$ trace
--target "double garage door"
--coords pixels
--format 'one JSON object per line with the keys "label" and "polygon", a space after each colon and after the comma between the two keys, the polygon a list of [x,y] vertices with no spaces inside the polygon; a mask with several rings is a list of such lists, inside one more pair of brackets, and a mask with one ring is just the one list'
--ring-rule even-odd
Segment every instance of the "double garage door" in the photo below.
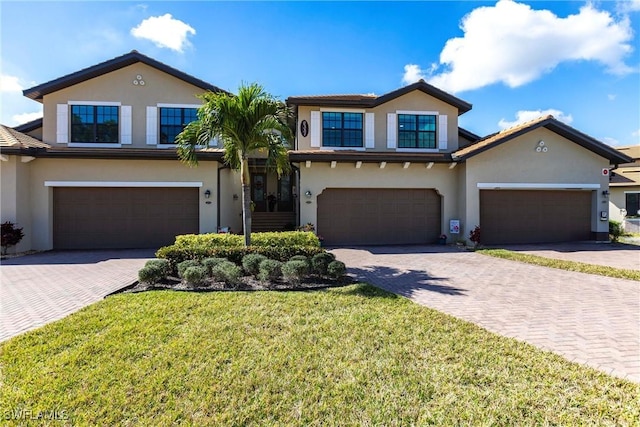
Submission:
{"label": "double garage door", "polygon": [[343,189],[330,188],[323,191],[317,198],[318,207],[317,212],[317,231],[327,245],[374,245],[397,244],[418,244],[433,243],[437,240],[441,230],[441,198],[434,189],[359,189],[355,188]]}
{"label": "double garage door", "polygon": [[587,240],[591,239],[592,195],[590,191],[493,190],[492,190],[480,190],[480,208],[481,242],[487,245],[565,242]]}
{"label": "double garage door", "polygon": [[199,194],[197,188],[109,188],[59,187],[53,189],[53,244],[55,249],[101,249],[124,248],[154,248],[173,243],[177,234],[199,233]]}

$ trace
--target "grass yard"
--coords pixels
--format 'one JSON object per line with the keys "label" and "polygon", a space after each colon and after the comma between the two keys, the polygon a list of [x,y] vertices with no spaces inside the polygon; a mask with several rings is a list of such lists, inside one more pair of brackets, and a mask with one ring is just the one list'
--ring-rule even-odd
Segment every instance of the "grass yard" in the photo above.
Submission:
{"label": "grass yard", "polygon": [[640,417],[640,385],[618,379],[510,339],[500,337],[477,327],[367,285],[352,285],[344,288],[304,292],[261,292],[185,293],[164,291],[116,295],[53,324],[0,344],[0,409],[6,418],[7,411],[63,411],[74,425],[245,425],[635,425]]}
{"label": "grass yard", "polygon": [[640,271],[624,269],[572,261],[556,259],[502,249],[483,249],[475,251],[485,255],[527,263],[536,265],[586,273],[609,277],[626,279],[640,281]]}

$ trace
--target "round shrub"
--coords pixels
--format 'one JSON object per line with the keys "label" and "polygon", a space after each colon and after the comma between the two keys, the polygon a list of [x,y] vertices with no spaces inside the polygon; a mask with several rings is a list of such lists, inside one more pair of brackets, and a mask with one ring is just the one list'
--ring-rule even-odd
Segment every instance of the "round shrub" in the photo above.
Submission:
{"label": "round shrub", "polygon": [[259,254],[248,254],[243,257],[242,261],[242,265],[244,269],[247,273],[252,275],[256,277],[260,274],[260,263],[267,259],[267,257],[263,255]]}
{"label": "round shrub", "polygon": [[332,278],[337,279],[345,275],[346,273],[346,266],[343,262],[335,260],[330,263],[329,264],[327,268],[327,274]]}
{"label": "round shrub", "polygon": [[200,266],[199,262],[195,260],[188,260],[180,262],[177,266],[178,274],[181,279],[185,279],[184,274],[186,269],[190,267],[193,267]]}
{"label": "round shrub", "polygon": [[335,256],[332,254],[326,252],[324,253],[320,253],[313,256],[311,260],[313,273],[319,275],[323,276],[327,274],[327,270],[328,266],[331,262],[335,260]]}
{"label": "round shrub", "polygon": [[205,267],[199,266],[191,266],[184,269],[182,277],[188,284],[197,285],[203,283],[207,275],[207,271]]}
{"label": "round shrub", "polygon": [[294,255],[288,260],[291,261],[301,261],[305,263],[307,267],[307,272],[306,270],[305,275],[311,274],[312,270],[312,265],[310,260],[308,256],[302,255]]}
{"label": "round shrub", "polygon": [[152,266],[161,270],[163,275],[163,278],[170,274],[171,272],[171,266],[168,260],[164,259],[150,259],[152,260],[148,260],[145,264],[145,267],[150,266]]}
{"label": "round shrub", "polygon": [[225,258],[215,257],[213,258],[206,258],[202,260],[202,264],[207,270],[208,275],[211,277],[213,268],[223,262],[229,261]]}
{"label": "round shrub", "polygon": [[282,264],[280,261],[268,259],[266,259],[261,262],[259,266],[259,270],[258,279],[265,282],[270,281],[274,281],[282,277]]}
{"label": "round shrub", "polygon": [[241,268],[232,262],[228,261],[223,261],[215,266],[212,270],[211,274],[215,281],[223,282],[228,285],[237,285],[240,281],[242,276],[242,272]]}
{"label": "round shrub", "polygon": [[164,278],[165,274],[163,269],[156,265],[152,264],[150,265],[146,265],[141,269],[139,270],[138,275],[139,281],[143,283],[152,284],[156,283]]}
{"label": "round shrub", "polygon": [[290,260],[282,265],[282,272],[285,279],[290,282],[295,284],[300,283],[300,281],[308,275],[309,266],[307,262],[300,260]]}

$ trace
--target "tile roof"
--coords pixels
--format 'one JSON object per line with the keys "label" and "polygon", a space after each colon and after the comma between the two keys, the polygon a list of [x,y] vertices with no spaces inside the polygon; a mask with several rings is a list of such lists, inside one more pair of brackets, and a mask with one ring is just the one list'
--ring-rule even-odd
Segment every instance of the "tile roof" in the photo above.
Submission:
{"label": "tile roof", "polygon": [[628,156],[605,144],[575,129],[556,119],[551,115],[539,117],[535,119],[487,136],[453,153],[454,160],[465,160],[503,143],[536,129],[540,127],[544,127],[573,142],[609,160],[613,164],[620,164],[630,162],[632,159]]}
{"label": "tile roof", "polygon": [[353,107],[372,108],[397,98],[408,93],[417,90],[449,104],[457,108],[459,115],[464,113],[472,109],[472,105],[427,83],[423,80],[419,81],[380,96],[369,94],[330,95],[296,96],[291,96],[285,101],[290,105],[326,106],[345,107]]}
{"label": "tile roof", "polygon": [[19,149],[28,149],[49,148],[51,146],[31,136],[18,131],[12,128],[0,124],[0,147],[4,148]]}
{"label": "tile roof", "polygon": [[23,90],[24,96],[42,102],[43,96],[108,73],[139,62],[143,63],[203,89],[215,92],[225,91],[211,84],[183,72],[133,50],[129,53],[50,81],[28,89]]}

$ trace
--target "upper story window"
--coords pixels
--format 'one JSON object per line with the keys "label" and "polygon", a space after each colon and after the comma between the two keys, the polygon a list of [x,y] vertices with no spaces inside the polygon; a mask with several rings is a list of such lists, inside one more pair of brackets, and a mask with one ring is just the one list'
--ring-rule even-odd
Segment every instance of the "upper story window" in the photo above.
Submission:
{"label": "upper story window", "polygon": [[197,108],[174,108],[160,107],[160,143],[165,144],[174,144],[176,136],[181,133],[185,126],[191,122],[197,120]]}
{"label": "upper story window", "polygon": [[429,149],[436,148],[436,115],[430,115],[398,114],[398,148]]}
{"label": "upper story window", "polygon": [[71,106],[71,141],[81,143],[119,143],[119,107],[115,106],[72,105]]}
{"label": "upper story window", "polygon": [[322,147],[363,147],[363,113],[334,112],[322,112]]}

